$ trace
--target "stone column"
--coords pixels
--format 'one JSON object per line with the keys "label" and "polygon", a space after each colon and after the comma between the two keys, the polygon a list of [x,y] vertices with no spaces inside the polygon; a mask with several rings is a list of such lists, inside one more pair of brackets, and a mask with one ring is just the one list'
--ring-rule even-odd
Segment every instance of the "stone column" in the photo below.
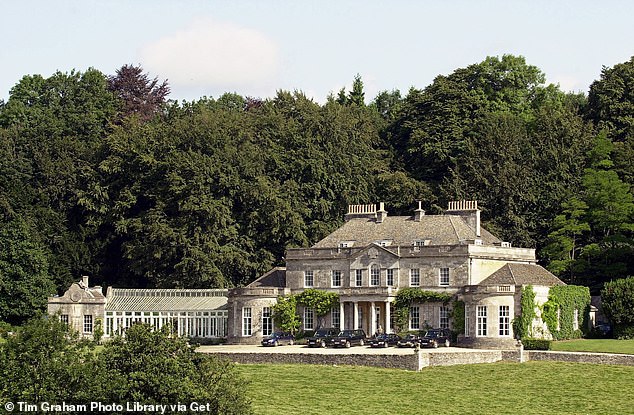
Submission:
{"label": "stone column", "polygon": [[344,323],[345,316],[345,312],[344,303],[342,302],[340,302],[339,307],[340,313],[339,330],[344,330],[345,326],[345,321]]}
{"label": "stone column", "polygon": [[370,323],[370,329],[368,335],[372,336],[376,333],[377,329],[376,312],[375,306],[375,302],[371,302],[370,305],[371,310]]}
{"label": "stone column", "polygon": [[359,311],[358,302],[354,301],[356,302],[353,302],[353,329],[357,329],[358,328],[359,320]]}
{"label": "stone column", "polygon": [[385,329],[385,333],[391,333],[392,329],[390,324],[391,318],[391,314],[390,307],[391,303],[389,301],[385,301],[384,306],[385,304],[385,326],[384,324]]}

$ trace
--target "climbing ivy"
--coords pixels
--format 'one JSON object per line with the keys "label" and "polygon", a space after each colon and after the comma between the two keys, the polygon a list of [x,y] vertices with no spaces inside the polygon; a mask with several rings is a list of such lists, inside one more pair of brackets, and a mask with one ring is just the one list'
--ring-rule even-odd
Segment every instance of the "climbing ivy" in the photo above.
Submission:
{"label": "climbing ivy", "polygon": [[294,333],[301,327],[301,321],[297,313],[297,299],[295,295],[290,295],[286,296],[282,296],[278,297],[277,302],[273,307],[273,317],[276,327],[285,332]]}
{"label": "climbing ivy", "polygon": [[301,326],[301,319],[297,311],[297,307],[301,306],[313,309],[318,317],[322,317],[328,314],[333,308],[339,304],[339,295],[333,292],[329,292],[312,289],[307,289],[301,293],[296,295],[290,295],[278,297],[278,301],[273,307],[273,318],[277,327],[286,332],[295,333]]}
{"label": "climbing ivy", "polygon": [[521,339],[524,339],[532,337],[532,320],[536,317],[535,306],[535,293],[532,286],[528,285],[523,287],[521,293],[521,299],[520,303],[521,307],[520,315],[513,320],[513,328],[515,335]]}
{"label": "climbing ivy", "polygon": [[464,301],[458,300],[454,300],[452,303],[452,313],[453,327],[453,331],[458,334],[460,333],[464,333],[465,325],[465,305]]}
{"label": "climbing ivy", "polygon": [[[549,293],[548,300],[542,307],[542,319],[546,324],[554,339],[557,340],[579,338],[583,335],[582,331],[587,327],[590,303],[590,293],[588,287],[569,285],[551,287]],[[578,309],[578,329],[574,328],[574,311]],[[559,309],[559,319],[557,314]]]}
{"label": "climbing ivy", "polygon": [[337,293],[318,290],[313,288],[310,288],[297,295],[297,304],[313,309],[318,317],[326,316],[333,308],[339,304],[339,296]]}
{"label": "climbing ivy", "polygon": [[401,332],[405,331],[408,325],[409,313],[409,308],[412,304],[430,302],[441,302],[445,304],[448,304],[452,297],[450,294],[423,290],[419,288],[402,288],[397,294],[394,303],[395,312],[394,317],[396,329]]}

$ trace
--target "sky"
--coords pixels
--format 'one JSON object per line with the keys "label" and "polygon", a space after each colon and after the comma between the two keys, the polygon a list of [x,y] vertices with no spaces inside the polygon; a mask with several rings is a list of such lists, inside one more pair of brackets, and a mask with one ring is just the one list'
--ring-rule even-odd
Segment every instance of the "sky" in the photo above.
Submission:
{"label": "sky", "polygon": [[324,102],[329,94],[336,94],[343,87],[349,88],[358,73],[364,82],[366,101],[371,101],[379,91],[397,89],[405,94],[411,87],[422,89],[432,83],[435,77],[483,61],[487,56],[520,55],[545,73],[547,82],[559,85],[562,90],[587,93],[590,84],[600,77],[602,67],[628,61],[634,54],[634,1],[497,0],[339,1],[265,0],[253,1],[185,0],[3,0],[0,9],[0,99],[7,100],[12,87],[25,75],[38,74],[47,77],[58,71],[84,70],[93,67],[109,75],[125,64],[141,65],[152,78],[167,79],[171,88],[170,99],[191,101],[205,96],[216,98],[226,92],[261,98],[273,97],[278,90],[301,91],[318,102]]}

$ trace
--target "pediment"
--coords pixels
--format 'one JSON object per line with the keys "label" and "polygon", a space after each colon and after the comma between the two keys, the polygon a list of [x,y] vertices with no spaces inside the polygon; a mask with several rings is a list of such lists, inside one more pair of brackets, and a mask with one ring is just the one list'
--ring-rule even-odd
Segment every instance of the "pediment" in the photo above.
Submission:
{"label": "pediment", "polygon": [[379,245],[375,243],[372,243],[354,254],[351,259],[362,259],[362,258],[374,260],[385,258],[391,260],[398,259],[400,256],[386,248]]}

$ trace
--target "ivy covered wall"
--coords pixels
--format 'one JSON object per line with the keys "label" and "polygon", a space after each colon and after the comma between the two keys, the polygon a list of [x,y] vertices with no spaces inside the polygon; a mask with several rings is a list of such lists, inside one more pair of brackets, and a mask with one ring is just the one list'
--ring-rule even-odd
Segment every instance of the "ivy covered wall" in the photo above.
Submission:
{"label": "ivy covered wall", "polygon": [[555,286],[550,288],[548,300],[542,307],[542,317],[554,339],[559,340],[579,338],[582,337],[583,333],[587,328],[590,308],[590,293],[588,287],[569,285],[564,286]]}

